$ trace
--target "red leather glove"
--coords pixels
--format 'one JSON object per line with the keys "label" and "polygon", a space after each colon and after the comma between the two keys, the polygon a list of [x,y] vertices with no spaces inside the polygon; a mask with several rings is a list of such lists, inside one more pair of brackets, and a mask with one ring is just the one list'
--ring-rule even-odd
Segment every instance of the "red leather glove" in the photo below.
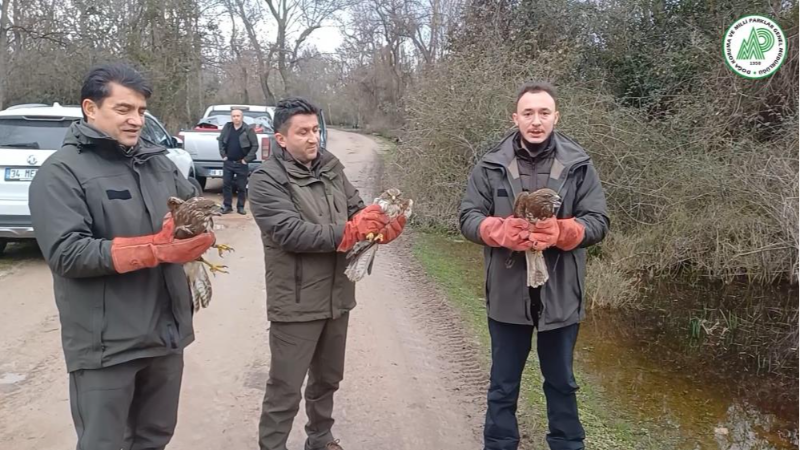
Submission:
{"label": "red leather glove", "polygon": [[111,255],[115,270],[119,273],[125,273],[146,268],[151,268],[163,263],[174,263],[181,264],[196,260],[216,241],[213,233],[209,232],[187,239],[176,240],[173,235],[174,229],[174,222],[171,214],[167,214],[162,224],[162,228],[157,234],[135,237],[120,237],[112,240]]}
{"label": "red leather glove", "polygon": [[342,240],[337,248],[337,252],[348,252],[358,242],[366,239],[367,234],[372,234],[377,235],[389,223],[389,219],[382,211],[379,205],[371,205],[357,213],[346,223]]}
{"label": "red leather glove", "polygon": [[400,215],[397,219],[390,222],[380,233],[384,237],[378,244],[386,244],[391,242],[397,238],[403,231],[407,221],[406,217],[404,215]]}
{"label": "red leather glove", "polygon": [[510,217],[506,218],[494,217],[488,217],[481,222],[479,227],[479,231],[481,238],[486,245],[494,247],[504,247],[514,251],[524,251],[529,250],[532,246],[530,239],[530,223],[523,219]]}
{"label": "red leather glove", "polygon": [[565,251],[569,251],[575,249],[583,241],[585,234],[585,226],[573,218],[567,219],[558,219],[559,233],[558,239],[555,245],[558,248]]}
{"label": "red leather glove", "polygon": [[537,221],[532,227],[530,238],[533,250],[542,251],[557,244],[560,233],[559,221],[554,217]]}

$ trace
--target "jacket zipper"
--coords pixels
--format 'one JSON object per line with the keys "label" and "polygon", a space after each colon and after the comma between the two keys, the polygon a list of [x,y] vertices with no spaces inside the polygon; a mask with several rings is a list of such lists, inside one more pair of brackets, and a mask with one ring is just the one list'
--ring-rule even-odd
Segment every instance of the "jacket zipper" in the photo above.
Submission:
{"label": "jacket zipper", "polygon": [[303,267],[301,258],[300,254],[296,254],[295,259],[295,265],[296,263],[295,272],[295,281],[296,299],[296,303],[300,304],[301,297],[302,277]]}

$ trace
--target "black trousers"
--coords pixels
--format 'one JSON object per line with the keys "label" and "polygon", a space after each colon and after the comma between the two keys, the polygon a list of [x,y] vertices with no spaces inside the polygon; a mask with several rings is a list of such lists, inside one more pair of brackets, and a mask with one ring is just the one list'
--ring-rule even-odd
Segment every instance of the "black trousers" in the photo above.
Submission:
{"label": "black trousers", "polygon": [[[520,438],[516,414],[523,370],[532,346],[534,326],[503,323],[489,319],[492,353],[492,362],[488,403],[484,432],[484,450],[517,450]],[[579,419],[575,392],[579,389],[573,374],[573,354],[580,325],[574,324],[568,327],[537,333],[537,351],[544,380],[543,387],[546,399],[549,430],[547,441],[551,450],[584,450],[585,433]],[[538,306],[534,312],[534,323],[538,322]]]}
{"label": "black trousers", "polygon": [[109,367],[92,370],[80,370],[69,373],[70,404],[74,423],[78,437],[77,450],[162,450],[170,442],[176,426],[179,400],[184,363],[182,353],[160,357],[139,359]]}
{"label": "black trousers", "polygon": [[237,208],[244,208],[246,200],[247,183],[249,172],[248,164],[235,161],[225,160],[223,166],[223,207],[229,210],[232,206],[232,193],[233,185],[236,184],[237,194]]}

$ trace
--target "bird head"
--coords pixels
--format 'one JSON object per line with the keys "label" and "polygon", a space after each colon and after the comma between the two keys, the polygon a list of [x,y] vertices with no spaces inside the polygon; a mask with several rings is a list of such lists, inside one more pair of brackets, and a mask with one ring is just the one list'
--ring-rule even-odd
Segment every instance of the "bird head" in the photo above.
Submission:
{"label": "bird head", "polygon": [[220,209],[220,205],[212,200],[207,198],[198,198],[195,204],[195,208],[200,211],[204,217],[208,217],[217,216],[221,215]]}
{"label": "bird head", "polygon": [[534,193],[538,197],[545,203],[546,207],[550,209],[549,213],[554,214],[560,208],[562,200],[560,196],[554,191],[545,187],[544,189],[539,190]]}
{"label": "bird head", "polygon": [[402,200],[403,196],[402,192],[396,188],[390,188],[384,192],[381,196],[382,199],[393,202],[397,202],[398,200]]}

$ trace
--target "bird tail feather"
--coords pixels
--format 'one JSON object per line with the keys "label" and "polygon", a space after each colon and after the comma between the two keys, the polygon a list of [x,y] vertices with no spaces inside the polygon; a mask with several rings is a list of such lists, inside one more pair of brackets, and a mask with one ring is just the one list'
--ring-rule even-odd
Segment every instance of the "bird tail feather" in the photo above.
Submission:
{"label": "bird tail feather", "polygon": [[364,250],[359,254],[354,256],[349,262],[345,271],[346,276],[352,281],[355,282],[359,281],[369,272],[371,272],[372,264],[378,248],[378,245],[372,245]]}
{"label": "bird tail feather", "polygon": [[195,312],[199,311],[201,307],[205,308],[209,306],[212,295],[212,285],[208,273],[204,264],[198,261],[193,261],[188,263],[184,264],[184,268],[190,287],[193,307]]}
{"label": "bird tail feather", "polygon": [[542,251],[529,250],[525,252],[526,256],[528,281],[527,282],[528,286],[534,288],[539,287],[545,284],[549,278],[549,276],[545,260]]}

